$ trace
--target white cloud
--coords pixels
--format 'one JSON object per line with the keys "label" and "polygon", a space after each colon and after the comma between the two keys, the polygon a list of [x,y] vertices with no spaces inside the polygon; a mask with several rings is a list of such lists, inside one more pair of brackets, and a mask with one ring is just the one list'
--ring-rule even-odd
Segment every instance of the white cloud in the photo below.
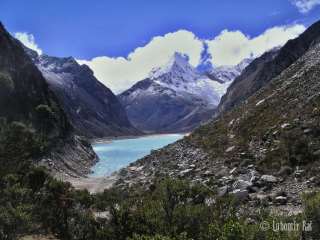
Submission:
{"label": "white cloud", "polygon": [[206,41],[208,45],[208,50],[212,56],[212,64],[216,66],[227,65],[235,65],[241,62],[245,58],[247,58],[251,56],[256,57],[273,48],[284,44],[290,39],[296,38],[300,34],[306,29],[303,25],[295,24],[297,25],[285,26],[279,26],[271,28],[267,30],[263,33],[257,37],[251,38],[240,31],[233,31],[223,30],[218,36],[211,40]]}
{"label": "white cloud", "polygon": [[305,14],[309,12],[311,10],[318,5],[320,5],[320,0],[291,0],[291,3],[295,5],[301,13]]}
{"label": "white cloud", "polygon": [[114,58],[105,56],[97,57],[90,60],[77,60],[81,64],[87,64],[94,72],[96,77],[103,83],[117,93],[127,89],[138,81],[147,77],[149,73],[153,68],[162,66],[168,62],[175,52],[180,52],[189,56],[189,61],[193,66],[197,66],[201,59],[201,53],[203,49],[203,42],[199,39],[191,32],[184,30],[179,30],[179,31],[160,36],[154,37],[146,46],[137,48],[126,57],[128,58],[120,57]]}
{"label": "white cloud", "polygon": [[240,31],[232,31],[224,30],[218,36],[211,40],[202,40],[198,38],[190,31],[182,30],[153,38],[147,45],[136,49],[126,57],[118,57],[114,58],[106,56],[97,57],[90,60],[77,60],[81,64],[86,64],[93,70],[96,77],[103,83],[117,93],[127,89],[137,82],[147,77],[152,68],[161,66],[167,63],[171,56],[176,52],[180,52],[188,55],[193,66],[197,66],[201,61],[201,54],[204,49],[204,43],[208,44],[208,52],[212,57],[211,61],[214,66],[228,65],[236,65],[244,59],[251,56],[256,57],[273,48],[285,44],[288,40],[296,37],[306,29],[303,25],[296,24],[289,26],[279,26],[268,29],[261,35],[251,38]]}
{"label": "white cloud", "polygon": [[18,32],[14,34],[14,37],[18,39],[21,42],[27,47],[35,51],[40,55],[42,54],[42,51],[35,42],[35,39],[33,35],[25,32]]}

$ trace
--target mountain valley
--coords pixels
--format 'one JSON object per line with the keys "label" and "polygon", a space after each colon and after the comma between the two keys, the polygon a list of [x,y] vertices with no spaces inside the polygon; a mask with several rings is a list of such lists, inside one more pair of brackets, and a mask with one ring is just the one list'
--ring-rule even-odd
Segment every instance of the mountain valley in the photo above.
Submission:
{"label": "mountain valley", "polygon": [[[258,205],[264,204],[279,211],[285,209],[286,215],[291,211],[301,210],[302,204],[300,196],[302,191],[315,191],[320,188],[317,173],[320,158],[319,125],[319,115],[320,103],[319,92],[320,46],[319,23],[316,23],[298,38],[289,43],[279,50],[269,52],[254,60],[236,80],[232,86],[234,90],[243,81],[251,81],[255,87],[255,81],[260,81],[260,77],[255,80],[248,73],[257,67],[267,59],[278,59],[277,66],[286,66],[288,58],[284,58],[284,63],[279,62],[280,53],[284,54],[287,48],[292,44],[303,41],[308,34],[317,32],[309,46],[304,45],[305,52],[301,53],[301,48],[296,48],[297,54],[293,51],[290,52],[292,56],[301,56],[291,63],[289,67],[273,78],[263,87],[236,107],[222,114],[209,123],[198,128],[191,135],[152,154],[132,164],[118,173],[120,177],[116,185],[124,188],[137,185],[144,188],[149,188],[156,179],[166,177],[188,179],[192,182],[202,184],[216,190],[220,196],[228,194],[232,195],[244,201],[253,209]],[[265,64],[270,67],[270,63]]]}
{"label": "mountain valley", "polygon": [[[244,58],[238,65],[192,66],[189,55],[176,51],[166,64],[152,69],[147,77],[116,96],[89,65],[81,64],[73,57],[53,57],[31,49],[16,39],[0,24],[0,240],[164,240],[276,240],[316,240],[320,235],[320,85],[320,20],[297,37],[254,58]],[[302,225],[295,231],[275,230],[274,224],[286,224],[297,223]],[[125,58],[103,58],[103,61],[133,62],[134,53]],[[207,40],[193,39],[205,46],[210,47]],[[229,52],[236,55],[241,49],[236,48]],[[234,36],[240,32],[221,32]],[[247,37],[246,45],[256,41]],[[156,42],[163,38],[154,38]],[[268,43],[273,39],[267,37]]]}

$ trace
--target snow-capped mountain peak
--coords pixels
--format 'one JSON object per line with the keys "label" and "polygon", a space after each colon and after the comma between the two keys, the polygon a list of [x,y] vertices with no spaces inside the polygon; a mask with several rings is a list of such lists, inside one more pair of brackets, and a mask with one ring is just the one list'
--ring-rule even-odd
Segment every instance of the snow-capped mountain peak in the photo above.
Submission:
{"label": "snow-capped mountain peak", "polygon": [[212,107],[217,106],[222,96],[225,92],[229,84],[220,83],[212,80],[205,75],[201,75],[189,62],[189,60],[187,56],[180,53],[175,53],[172,57],[167,64],[162,67],[152,70],[148,78],[156,85],[164,87],[165,89],[169,89],[177,95],[189,98],[192,96],[202,100],[204,102]]}
{"label": "snow-capped mountain peak", "polygon": [[185,81],[188,80],[192,81],[197,75],[195,68],[189,63],[189,61],[188,56],[184,55],[180,53],[176,52],[164,66],[156,68],[153,69],[149,75],[150,80],[151,79],[158,79],[162,77],[162,80],[166,81],[166,78],[161,76],[167,75],[171,76],[167,76],[173,81],[174,80],[181,80]]}

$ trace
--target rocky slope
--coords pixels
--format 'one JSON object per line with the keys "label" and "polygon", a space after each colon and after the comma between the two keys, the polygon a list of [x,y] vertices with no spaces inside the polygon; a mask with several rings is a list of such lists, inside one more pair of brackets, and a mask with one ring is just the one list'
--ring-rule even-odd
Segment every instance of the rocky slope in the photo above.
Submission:
{"label": "rocky slope", "polygon": [[[319,80],[320,72],[320,38],[314,37],[308,50],[285,70],[257,92],[247,99],[247,101],[208,124],[199,128],[187,138],[154,152],[150,155],[132,164],[118,173],[119,179],[116,185],[124,187],[137,184],[144,187],[150,187],[154,179],[167,176],[186,179],[199,182],[216,191],[218,195],[230,194],[243,201],[250,207],[263,206],[289,212],[293,214],[300,210],[301,206],[300,194],[304,191],[311,191],[320,188],[320,179],[317,172],[320,167],[320,90]],[[284,63],[278,62],[279,66],[286,66],[289,60],[285,58]],[[288,45],[279,51],[283,55]],[[306,34],[301,37],[305,39]],[[315,26],[311,26],[311,31]],[[310,32],[310,28],[306,33]]]}
{"label": "rocky slope", "polygon": [[73,57],[65,58],[61,58],[44,55],[40,55],[29,49],[25,49],[48,82],[50,88],[56,95],[61,103],[64,110],[71,122],[78,135],[83,135],[90,138],[103,138],[103,137],[136,135],[140,132],[132,126],[128,119],[125,111],[115,95],[95,78],[91,69],[85,65],[79,65]]}
{"label": "rocky slope", "polygon": [[[24,123],[35,131],[40,134],[44,132],[44,121],[47,125],[46,134],[49,155],[53,155],[57,156],[51,162],[63,165],[60,170],[65,170],[69,168],[69,163],[73,161],[79,162],[78,169],[78,173],[82,173],[89,172],[83,167],[95,161],[96,157],[90,145],[86,144],[78,145],[79,141],[74,140],[73,130],[54,93],[49,89],[47,84],[41,73],[26,54],[21,43],[10,36],[10,35],[5,29],[0,23],[0,117],[9,122],[18,121]],[[44,109],[46,114],[50,114],[50,117],[43,119]],[[64,150],[67,154],[63,156],[58,154]],[[82,165],[81,162],[87,162]],[[82,149],[80,154],[79,148]],[[82,140],[83,144],[86,141]]]}
{"label": "rocky slope", "polygon": [[153,70],[150,74],[149,78],[139,82],[128,90],[119,95],[119,99],[125,108],[131,121],[137,128],[147,132],[186,132],[190,131],[212,117],[215,109],[229,84],[216,81],[198,73],[188,62],[188,58],[180,54],[176,53],[168,63],[163,67]]}
{"label": "rocky slope", "polygon": [[228,89],[226,95],[222,98],[217,111],[219,114],[229,110],[245,100],[269,82],[303,55],[305,54],[316,38],[320,36],[320,22],[317,22],[310,27],[296,39],[288,41],[279,51],[276,49],[266,54],[252,62],[246,70],[238,77],[234,81]]}

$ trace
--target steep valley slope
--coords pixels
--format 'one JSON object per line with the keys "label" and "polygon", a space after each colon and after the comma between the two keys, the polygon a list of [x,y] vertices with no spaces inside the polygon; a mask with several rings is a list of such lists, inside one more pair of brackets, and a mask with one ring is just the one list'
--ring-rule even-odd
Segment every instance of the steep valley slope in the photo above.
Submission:
{"label": "steep valley slope", "polygon": [[[37,134],[39,140],[46,149],[44,153],[36,159],[38,164],[47,166],[52,170],[53,174],[60,174],[83,175],[90,171],[89,167],[97,160],[90,144],[84,139],[78,136],[74,135],[74,131],[58,100],[55,95],[49,88],[41,73],[26,54],[22,45],[19,41],[15,39],[5,30],[4,26],[0,22],[0,116],[1,130],[3,125],[15,122],[20,122],[21,124],[15,124],[17,128],[23,128],[25,126],[33,133]],[[5,162],[10,163],[11,159],[2,159],[6,156],[0,156],[1,162]]]}
{"label": "steep valley slope", "polygon": [[130,136],[142,134],[141,132],[134,128],[129,121],[126,113],[123,107],[117,98],[110,89],[105,86],[96,79],[91,69],[85,65],[79,65],[74,58],[70,57],[66,58],[61,58],[44,55],[39,55],[34,51],[27,49],[25,50],[46,79],[50,89],[55,93],[77,134],[90,138],[99,138],[121,136]]}

